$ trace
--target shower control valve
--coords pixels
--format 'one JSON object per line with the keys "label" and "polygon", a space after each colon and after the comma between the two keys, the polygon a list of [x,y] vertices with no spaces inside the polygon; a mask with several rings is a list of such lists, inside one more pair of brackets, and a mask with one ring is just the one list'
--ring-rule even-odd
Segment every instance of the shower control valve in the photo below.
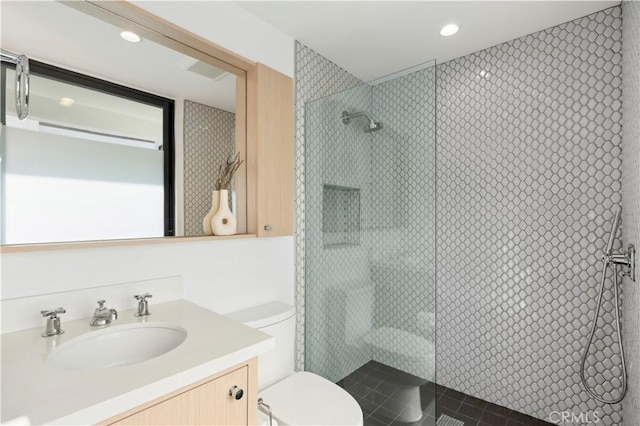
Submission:
{"label": "shower control valve", "polygon": [[631,281],[636,281],[636,253],[634,244],[629,244],[627,251],[628,259],[629,257],[628,264],[628,268],[624,275],[628,275]]}
{"label": "shower control valve", "polygon": [[633,244],[629,244],[626,252],[618,253],[606,254],[605,257],[606,262],[613,264],[621,265],[626,267],[626,270],[621,274],[624,276],[629,276],[631,280],[635,282],[635,273],[636,267],[635,252],[635,248]]}

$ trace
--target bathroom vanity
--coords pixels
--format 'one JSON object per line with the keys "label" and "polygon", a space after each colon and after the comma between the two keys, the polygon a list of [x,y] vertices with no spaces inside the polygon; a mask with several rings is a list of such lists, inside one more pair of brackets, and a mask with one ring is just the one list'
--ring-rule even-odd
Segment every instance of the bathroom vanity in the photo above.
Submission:
{"label": "bathroom vanity", "polygon": [[[94,33],[98,25],[137,31],[147,44],[156,43],[200,66],[218,68],[234,80],[236,88],[230,92],[235,100],[234,149],[245,161],[235,177],[238,235],[213,237],[187,232],[172,210],[175,205],[189,205],[188,199],[211,201],[212,178],[193,172],[194,183],[207,187],[205,197],[187,191],[189,175],[180,167],[174,169],[172,157],[168,154],[162,160],[164,203],[165,238],[151,238],[129,235],[117,238],[68,237],[0,247],[0,252],[18,260],[14,278],[5,279],[8,262],[3,258],[3,297],[7,288],[17,289],[24,283],[32,290],[14,292],[10,306],[38,306],[36,310],[2,309],[6,316],[10,311],[12,327],[2,337],[2,386],[0,423],[25,416],[31,424],[255,424],[257,396],[257,356],[273,348],[273,337],[183,300],[152,304],[150,317],[135,317],[136,309],[111,313],[105,318],[116,320],[102,329],[90,326],[91,304],[84,305],[85,290],[112,291],[111,284],[188,274],[191,287],[208,286],[204,294],[221,294],[211,281],[211,271],[201,267],[200,259],[211,259],[218,239],[287,236],[293,235],[294,150],[293,137],[293,79],[262,64],[244,58],[127,2],[76,1],[50,4],[63,9],[55,13],[78,17]],[[73,320],[61,316],[63,334],[41,338],[46,322],[34,329],[39,310],[61,306],[47,301],[65,293],[74,299],[63,302]],[[173,82],[155,90],[127,79],[144,73],[125,72],[127,78],[106,77],[128,89],[137,88],[160,94],[175,101],[185,99],[184,93],[167,93],[178,86]],[[35,257],[21,252],[46,251],[38,259],[54,257],[68,249],[74,261],[56,261],[54,267],[37,268]],[[61,280],[34,291],[42,280],[40,276],[30,276],[29,271],[42,271]],[[77,259],[86,255],[97,260],[85,264],[118,270],[114,279],[109,271],[100,274]],[[154,256],[131,254],[132,246],[155,243]],[[167,109],[163,129],[183,128],[188,120],[173,120]],[[37,58],[41,44],[37,42],[26,52]],[[171,250],[165,246],[172,242],[193,244]],[[105,66],[96,71],[86,70],[87,75],[104,76]],[[183,141],[182,154],[198,145]],[[208,92],[213,82],[198,86],[198,92]],[[123,64],[99,53],[107,64]],[[85,61],[85,54],[65,56]],[[65,62],[66,69],[86,69]],[[197,232],[201,231],[201,216],[197,217]],[[172,183],[170,170],[180,178]],[[206,164],[206,169],[217,170],[218,166]],[[103,293],[98,298],[115,301]],[[132,359],[139,353],[144,354],[132,364]],[[65,214],[74,210],[64,205]],[[65,28],[85,28],[79,24]],[[33,296],[47,298],[28,301]],[[127,292],[127,301],[135,293]],[[54,18],[57,33],[59,20]]]}
{"label": "bathroom vanity", "polygon": [[[89,327],[89,318],[61,323],[64,334],[51,337],[40,337],[42,329],[31,329],[2,335],[2,423],[25,415],[32,424],[219,424],[254,424],[257,398],[257,356],[273,347],[273,338],[265,334],[191,303],[182,300],[154,305],[151,316],[145,318],[135,317],[136,309],[119,312],[119,319],[106,328]],[[187,335],[178,346],[161,355],[137,362],[123,365],[107,365],[101,359],[124,357],[132,344],[127,340],[127,330],[135,337],[156,329],[176,330]],[[109,349],[97,354],[82,348],[82,342],[97,341],[85,347],[99,348],[108,340]],[[145,353],[144,339],[140,339],[135,353]],[[126,346],[118,346],[126,340]],[[92,359],[83,359],[84,354]],[[70,352],[74,358],[67,358]]]}
{"label": "bathroom vanity", "polygon": [[106,425],[151,425],[155,424],[192,425],[202,424],[217,425],[246,425],[255,424],[256,407],[255,403],[257,399],[255,389],[257,362],[255,358],[248,362],[238,365],[186,387],[178,390],[141,406],[115,416],[100,423]]}

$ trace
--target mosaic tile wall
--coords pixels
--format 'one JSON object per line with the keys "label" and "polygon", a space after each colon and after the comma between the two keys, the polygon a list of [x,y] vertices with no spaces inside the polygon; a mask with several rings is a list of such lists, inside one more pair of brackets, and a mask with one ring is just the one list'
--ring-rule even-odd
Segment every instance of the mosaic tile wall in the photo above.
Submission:
{"label": "mosaic tile wall", "polygon": [[[623,85],[623,147],[622,181],[624,248],[631,242],[636,246],[636,250],[640,249],[640,2],[624,1],[622,5],[623,55],[622,69]],[[628,366],[628,393],[622,403],[623,407],[622,411],[625,425],[640,425],[640,276],[637,276],[635,283],[626,278],[623,283],[623,337]],[[636,263],[640,265],[640,255],[636,254]]]}
{"label": "mosaic tile wall", "polygon": [[[543,419],[553,411],[571,411],[577,414],[597,410],[605,425],[621,424],[620,405],[602,405],[589,398],[579,384],[578,367],[595,304],[601,256],[615,207],[621,203],[621,12],[619,6],[437,66],[437,239],[438,383]],[[613,326],[611,280],[608,284],[596,345],[589,356],[588,372],[596,391],[611,397],[619,386],[619,359]],[[341,69],[297,43],[297,91],[318,84],[324,95],[344,89],[324,82],[336,80],[348,86],[349,76]],[[304,231],[305,201],[298,186],[296,233],[297,299],[299,314],[304,303]],[[298,180],[303,177],[303,97],[297,93]],[[304,317],[298,321],[298,369],[304,365]]]}
{"label": "mosaic tile wall", "polygon": [[[621,203],[621,9],[616,7],[439,65],[437,83],[437,291],[437,382],[466,393],[545,420],[552,411],[571,411],[577,414],[598,410],[604,425],[621,424],[620,405],[604,405],[590,398],[580,385],[579,363],[595,306],[602,256],[614,211]],[[620,360],[613,328],[612,283],[609,279],[599,331],[587,365],[589,381],[605,397],[616,396],[620,385]]]}
{"label": "mosaic tile wall", "polygon": [[305,103],[362,84],[360,80],[341,68],[302,44],[296,41],[295,46],[295,141],[296,148],[295,157],[295,198],[296,218],[294,234],[295,243],[296,317],[296,352],[295,361],[297,370],[304,371],[305,297],[305,287],[304,283],[305,271],[305,196],[304,192],[305,178],[305,166],[304,162],[305,148],[304,144],[305,130]]}
{"label": "mosaic tile wall", "polygon": [[211,208],[211,198],[218,172],[219,165],[224,164],[228,157],[233,154],[235,146],[234,134],[235,120],[235,114],[205,105],[186,100],[184,106],[184,223],[186,236],[197,236],[204,235],[201,221]]}

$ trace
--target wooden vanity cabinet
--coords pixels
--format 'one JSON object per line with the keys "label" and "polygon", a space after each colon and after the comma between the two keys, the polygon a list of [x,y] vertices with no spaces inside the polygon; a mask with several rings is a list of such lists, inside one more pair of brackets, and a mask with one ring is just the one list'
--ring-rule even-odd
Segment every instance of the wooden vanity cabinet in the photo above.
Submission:
{"label": "wooden vanity cabinet", "polygon": [[[252,425],[256,424],[257,401],[257,362],[255,358],[244,364],[236,366],[221,373],[207,378],[170,394],[111,418],[101,424],[105,425],[121,425],[125,426],[152,425]],[[234,386],[243,391],[242,397],[237,398],[229,394]]]}

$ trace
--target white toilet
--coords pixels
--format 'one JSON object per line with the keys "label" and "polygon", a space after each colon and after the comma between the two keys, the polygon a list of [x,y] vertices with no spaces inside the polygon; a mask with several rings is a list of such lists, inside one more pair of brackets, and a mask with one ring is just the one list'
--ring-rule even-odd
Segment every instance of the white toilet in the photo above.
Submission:
{"label": "white toilet", "polygon": [[344,343],[362,351],[367,351],[372,360],[406,372],[429,381],[435,381],[435,345],[433,339],[435,335],[435,314],[423,311],[417,312],[415,320],[416,328],[415,332],[389,326],[376,326],[374,320],[376,305],[375,286],[369,281],[350,283],[346,286],[337,286],[329,288],[328,292],[332,297],[332,301],[342,309],[333,310],[331,318],[333,330],[343,330],[342,336]]}
{"label": "white toilet", "polygon": [[[275,425],[323,425],[340,425],[359,426],[363,425],[363,416],[360,406],[350,394],[334,383],[310,372],[294,372],[295,310],[293,306],[280,302],[274,302],[230,314],[227,316],[275,337],[275,349],[260,356],[258,360],[258,396],[271,407]],[[269,421],[265,411],[258,410],[258,425],[268,425]]]}

